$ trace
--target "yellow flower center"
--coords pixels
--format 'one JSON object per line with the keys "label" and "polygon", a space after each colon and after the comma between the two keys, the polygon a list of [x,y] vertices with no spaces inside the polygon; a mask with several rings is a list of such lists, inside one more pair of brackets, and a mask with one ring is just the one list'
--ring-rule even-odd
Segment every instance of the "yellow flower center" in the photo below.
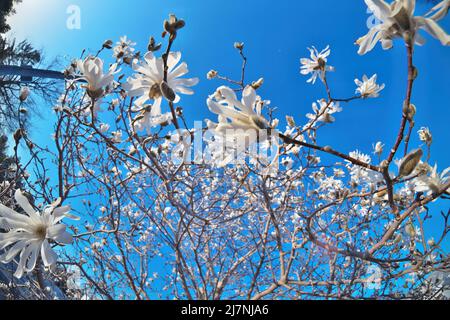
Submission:
{"label": "yellow flower center", "polygon": [[46,239],[47,229],[45,225],[40,225],[36,227],[35,232],[36,236],[40,239]]}
{"label": "yellow flower center", "polygon": [[149,96],[149,98],[153,100],[158,98],[162,96],[162,91],[161,93],[160,85],[159,83],[155,83],[150,89]]}

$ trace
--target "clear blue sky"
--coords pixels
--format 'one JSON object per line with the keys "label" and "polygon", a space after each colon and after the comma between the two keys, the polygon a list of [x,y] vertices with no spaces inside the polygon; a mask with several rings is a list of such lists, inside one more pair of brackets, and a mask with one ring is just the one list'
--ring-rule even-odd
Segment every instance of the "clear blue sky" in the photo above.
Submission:
{"label": "clear blue sky", "polygon": [[[380,82],[386,83],[386,87],[380,99],[354,103],[345,108],[345,112],[338,115],[338,121],[321,132],[320,142],[348,151],[354,146],[369,153],[373,141],[381,140],[391,146],[398,127],[405,88],[405,50],[401,43],[397,41],[394,50],[383,52],[379,47],[362,58],[356,54],[357,49],[353,42],[367,31],[366,22],[368,16],[363,0],[278,1],[260,0],[229,0],[225,1],[209,0],[139,0],[121,1],[99,0],[95,1],[81,0],[24,0],[23,4],[18,6],[18,13],[11,20],[14,35],[20,38],[28,38],[38,47],[42,47],[48,57],[60,56],[68,59],[79,56],[82,48],[96,50],[105,39],[117,39],[124,34],[138,43],[138,48],[145,51],[149,35],[160,36],[163,21],[169,13],[174,13],[187,20],[187,27],[183,29],[174,49],[183,51],[184,60],[188,62],[191,75],[202,78],[194,97],[182,97],[185,111],[192,121],[211,117],[205,105],[205,97],[212,92],[219,83],[205,80],[205,74],[212,68],[237,76],[240,71],[240,60],[232,46],[235,41],[244,41],[249,59],[248,78],[254,80],[262,76],[266,79],[260,94],[278,107],[280,120],[287,114],[295,116],[298,122],[305,121],[304,114],[310,110],[311,102],[324,96],[321,85],[311,86],[305,82],[306,78],[299,75],[299,58],[307,55],[306,46],[316,45],[319,49],[330,43],[332,50],[330,62],[338,71],[330,76],[330,83],[336,96],[351,96],[355,88],[353,78],[378,73]],[[448,127],[450,92],[448,88],[450,73],[450,48],[442,47],[439,42],[429,37],[428,44],[416,50],[416,64],[419,70],[419,76],[413,98],[418,110],[416,121],[418,127],[425,125],[430,127],[434,136],[433,155],[442,168],[450,165],[450,154],[447,147],[450,136]],[[81,8],[81,30],[66,29],[66,9],[72,3]],[[441,23],[450,33],[450,17]]]}
{"label": "clear blue sky", "polygon": [[[79,56],[83,47],[96,51],[105,39],[116,40],[124,34],[138,43],[138,48],[145,53],[149,35],[160,36],[163,20],[172,12],[188,21],[176,42],[175,49],[183,51],[183,58],[189,65],[190,75],[201,78],[201,82],[195,89],[197,95],[182,98],[182,104],[190,121],[213,117],[206,108],[205,99],[220,84],[206,80],[205,75],[211,68],[238,77],[240,70],[240,59],[232,45],[236,41],[244,41],[249,62],[247,77],[253,81],[263,76],[266,82],[259,93],[278,107],[278,117],[284,122],[284,116],[288,114],[294,116],[298,123],[305,123],[305,113],[310,112],[312,101],[322,98],[325,93],[319,83],[315,86],[306,83],[307,79],[299,74],[299,58],[309,55],[306,47],[314,45],[321,49],[329,43],[332,49],[330,64],[336,67],[336,72],[330,75],[329,81],[335,97],[348,97],[353,95],[355,88],[353,80],[367,74],[378,73],[379,81],[387,85],[380,98],[344,105],[344,111],[337,116],[337,122],[323,129],[319,137],[319,143],[347,152],[358,149],[370,154],[373,143],[380,140],[389,148],[393,143],[397,133],[406,86],[406,61],[404,45],[396,40],[394,50],[384,51],[379,47],[365,56],[358,56],[354,41],[367,32],[366,21],[369,17],[363,0],[322,0],[316,1],[294,0],[188,0],[134,0],[122,1],[100,0],[26,0],[18,7],[17,14],[11,19],[13,34],[19,38],[27,38],[36,46],[44,49],[48,57],[60,56],[68,59]],[[450,165],[449,139],[450,99],[450,47],[442,47],[440,43],[427,35],[428,42],[425,47],[416,49],[415,62],[419,72],[412,101],[417,106],[416,131],[422,126],[429,126],[434,138],[431,164],[438,162],[440,171]],[[68,30],[66,26],[66,9],[71,3],[81,8],[81,30]],[[50,137],[47,122],[43,120],[35,123],[35,137],[44,141]],[[450,33],[450,16],[440,23]],[[412,146],[418,146],[417,134],[413,134]],[[424,13],[425,7],[419,4],[418,11]]]}

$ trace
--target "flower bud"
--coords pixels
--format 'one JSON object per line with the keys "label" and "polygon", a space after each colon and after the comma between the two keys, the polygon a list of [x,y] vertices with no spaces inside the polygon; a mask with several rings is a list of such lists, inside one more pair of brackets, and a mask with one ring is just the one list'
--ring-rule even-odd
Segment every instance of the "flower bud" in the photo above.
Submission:
{"label": "flower bud", "polygon": [[22,102],[26,101],[29,96],[30,92],[28,87],[22,87],[20,93],[19,98],[20,102]]}
{"label": "flower bud", "polygon": [[106,40],[103,44],[103,48],[110,49],[112,49],[113,45],[113,41],[108,39],[109,40]]}
{"label": "flower bud", "polygon": [[416,106],[414,104],[410,104],[407,108],[406,103],[403,108],[403,110],[404,114],[409,122],[413,121],[414,117],[416,113]]}
{"label": "flower bud", "polygon": [[243,50],[244,48],[244,43],[242,42],[235,42],[234,44],[234,48],[238,49],[239,50]]}
{"label": "flower bud", "polygon": [[399,178],[408,176],[412,173],[419,163],[422,156],[423,156],[423,152],[422,149],[416,149],[411,152],[402,159],[401,162],[399,169]]}
{"label": "flower bud", "polygon": [[384,145],[383,146],[382,142],[377,142],[374,147],[374,153],[378,155],[379,157],[383,153],[383,149]]}
{"label": "flower bud", "polygon": [[288,125],[291,127],[296,127],[296,124],[294,118],[291,116],[286,116],[286,120]]}
{"label": "flower bud", "polygon": [[217,77],[218,73],[216,70],[210,70],[207,74],[207,79],[209,80],[213,79]]}
{"label": "flower bud", "polygon": [[185,26],[185,21],[181,19],[178,19],[175,15],[171,14],[169,17],[169,20],[165,20],[164,23],[164,31],[172,35],[175,35],[177,31]]}
{"label": "flower bud", "polygon": [[253,82],[251,86],[256,90],[260,88],[264,82],[264,79],[262,78],[258,79],[257,81]]}
{"label": "flower bud", "polygon": [[148,51],[153,52],[157,51],[161,48],[162,44],[160,43],[156,44],[154,37],[151,37],[149,41],[148,47]]}
{"label": "flower bud", "polygon": [[162,94],[168,101],[172,102],[176,99],[176,95],[174,91],[169,86],[167,83],[168,82],[163,81],[160,85],[160,89]]}
{"label": "flower bud", "polygon": [[415,237],[416,233],[415,228],[412,223],[408,223],[405,228],[406,233],[411,237]]}
{"label": "flower bud", "polygon": [[13,137],[16,143],[16,144],[22,139],[23,135],[23,129],[17,129],[14,134]]}

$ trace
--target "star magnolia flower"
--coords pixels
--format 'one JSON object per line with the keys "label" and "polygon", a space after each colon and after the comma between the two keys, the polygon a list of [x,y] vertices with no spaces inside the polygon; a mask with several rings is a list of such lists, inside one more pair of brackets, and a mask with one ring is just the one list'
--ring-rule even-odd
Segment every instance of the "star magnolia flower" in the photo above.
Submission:
{"label": "star magnolia flower", "polygon": [[[434,193],[438,193],[444,191],[443,187],[450,181],[450,167],[446,168],[440,175],[437,170],[437,165],[435,165],[431,171],[429,175],[423,175],[419,177],[414,180],[415,188],[414,188],[416,192],[425,192],[429,195]],[[450,192],[450,188],[447,188],[444,192],[449,193]]]}
{"label": "star magnolia flower", "polygon": [[255,89],[248,85],[243,91],[241,102],[238,100],[234,91],[228,87],[223,86],[218,88],[216,92],[212,97],[208,98],[207,103],[209,110],[219,116],[219,123],[214,127],[217,132],[225,133],[232,130],[257,130],[257,131],[269,128],[269,124],[265,118],[261,116],[261,108],[264,103],[257,97]]}
{"label": "star magnolia flower", "polygon": [[383,49],[389,49],[393,47],[392,39],[408,36],[412,43],[423,45],[426,40],[416,32],[420,29],[424,29],[431,35],[440,40],[443,45],[450,45],[450,36],[436,23],[446,15],[449,7],[449,0],[445,0],[432,9],[425,17],[419,16],[414,16],[415,6],[415,0],[396,0],[390,4],[382,0],[364,0],[368,7],[381,23],[372,27],[366,35],[358,39],[356,42],[360,47],[358,53],[362,55],[372,50],[379,40],[382,44]]}
{"label": "star magnolia flower", "polygon": [[133,52],[136,50],[132,47],[136,45],[136,43],[128,39],[127,40],[127,36],[122,36],[116,44],[116,45],[113,49],[113,56],[117,59],[128,58],[132,58],[133,56]]}
{"label": "star magnolia flower", "polygon": [[25,214],[19,213],[1,204],[0,205],[0,224],[9,231],[6,233],[0,233],[0,249],[4,249],[10,247],[0,258],[1,263],[9,263],[19,254],[19,261],[17,269],[14,276],[20,279],[25,272],[31,272],[35,268],[38,256],[40,251],[43,263],[46,267],[50,267],[56,263],[57,257],[51,246],[49,241],[55,242],[61,244],[68,244],[72,243],[72,237],[66,230],[66,225],[59,223],[64,217],[75,218],[67,213],[71,209],[67,206],[61,207],[57,207],[58,203],[48,206],[40,213],[33,209],[28,200],[19,189],[15,193],[15,199],[25,212]]}
{"label": "star magnolia flower", "polygon": [[87,57],[84,61],[80,60],[77,61],[77,67],[81,74],[79,75],[78,79],[84,79],[88,84],[84,86],[87,90],[88,95],[93,99],[96,100],[100,98],[104,95],[106,88],[111,86],[114,80],[114,75],[120,70],[117,70],[117,63],[110,66],[109,70],[105,75],[103,72],[103,62],[100,58],[96,57]]}
{"label": "star magnolia flower", "polygon": [[380,92],[385,88],[385,84],[379,85],[376,83],[377,77],[376,73],[369,79],[365,74],[363,77],[361,82],[359,79],[355,79],[355,84],[359,87],[356,89],[356,93],[358,93],[364,98],[376,98],[378,97]]}
{"label": "star magnolia flower", "polygon": [[314,84],[319,76],[323,80],[326,71],[334,71],[334,67],[327,65],[327,58],[330,54],[331,51],[328,45],[326,48],[319,53],[315,47],[309,48],[308,49],[310,52],[310,59],[306,58],[302,58],[300,61],[302,65],[301,68],[301,74],[306,75],[311,74],[311,78],[306,82]]}
{"label": "star magnolia flower", "polygon": [[335,119],[332,115],[332,114],[343,111],[342,110],[342,109],[339,105],[339,103],[327,103],[327,101],[323,99],[322,100],[318,100],[318,105],[315,101],[312,105],[312,108],[314,112],[314,114],[309,113],[305,116],[312,121],[317,122],[331,123],[335,121]]}
{"label": "star magnolia flower", "polygon": [[161,109],[157,109],[150,105],[151,106],[144,107],[142,111],[138,115],[135,119],[133,123],[134,129],[137,131],[141,131],[146,130],[149,135],[150,133],[150,129],[157,126],[170,122],[172,119],[172,115],[170,112],[161,114]]}
{"label": "star magnolia flower", "polygon": [[[349,169],[352,181],[358,183],[366,183],[370,185],[374,185],[381,181],[382,181],[383,177],[380,173],[372,171],[358,165],[355,165],[347,161],[347,168]],[[372,160],[370,156],[359,151],[355,149],[355,151],[349,153],[349,156],[367,164],[370,164]]]}
{"label": "star magnolia flower", "polygon": [[[156,58],[152,52],[148,52],[144,58],[144,62],[139,63],[135,61],[133,64],[133,70],[139,73],[128,79],[127,88],[129,97],[140,97],[134,102],[138,107],[142,107],[147,100],[153,100],[151,117],[159,117],[161,114],[161,104],[163,96],[164,70],[164,63],[162,58]],[[173,102],[177,104],[180,100],[178,93],[192,95],[193,91],[187,87],[195,86],[198,82],[198,78],[180,79],[180,77],[188,73],[188,68],[186,63],[178,64],[181,58],[181,52],[171,52],[168,57],[167,63],[168,67],[167,83],[168,87],[172,90],[175,95]]]}
{"label": "star magnolia flower", "polygon": [[380,141],[376,143],[373,148],[374,148],[374,152],[372,152],[380,157],[383,152],[384,144]]}
{"label": "star magnolia flower", "polygon": [[425,127],[423,127],[418,131],[419,137],[419,139],[427,144],[427,146],[431,146],[432,142],[432,135],[429,128]]}

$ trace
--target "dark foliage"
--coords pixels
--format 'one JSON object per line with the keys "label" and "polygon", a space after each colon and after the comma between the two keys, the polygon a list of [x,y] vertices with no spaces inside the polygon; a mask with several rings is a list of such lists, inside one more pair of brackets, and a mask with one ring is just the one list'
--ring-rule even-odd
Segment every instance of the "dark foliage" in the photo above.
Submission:
{"label": "dark foliage", "polygon": [[6,21],[7,19],[10,15],[15,13],[13,6],[15,4],[21,2],[21,0],[1,0],[0,3],[0,34],[4,34],[10,30],[10,26],[8,25]]}

